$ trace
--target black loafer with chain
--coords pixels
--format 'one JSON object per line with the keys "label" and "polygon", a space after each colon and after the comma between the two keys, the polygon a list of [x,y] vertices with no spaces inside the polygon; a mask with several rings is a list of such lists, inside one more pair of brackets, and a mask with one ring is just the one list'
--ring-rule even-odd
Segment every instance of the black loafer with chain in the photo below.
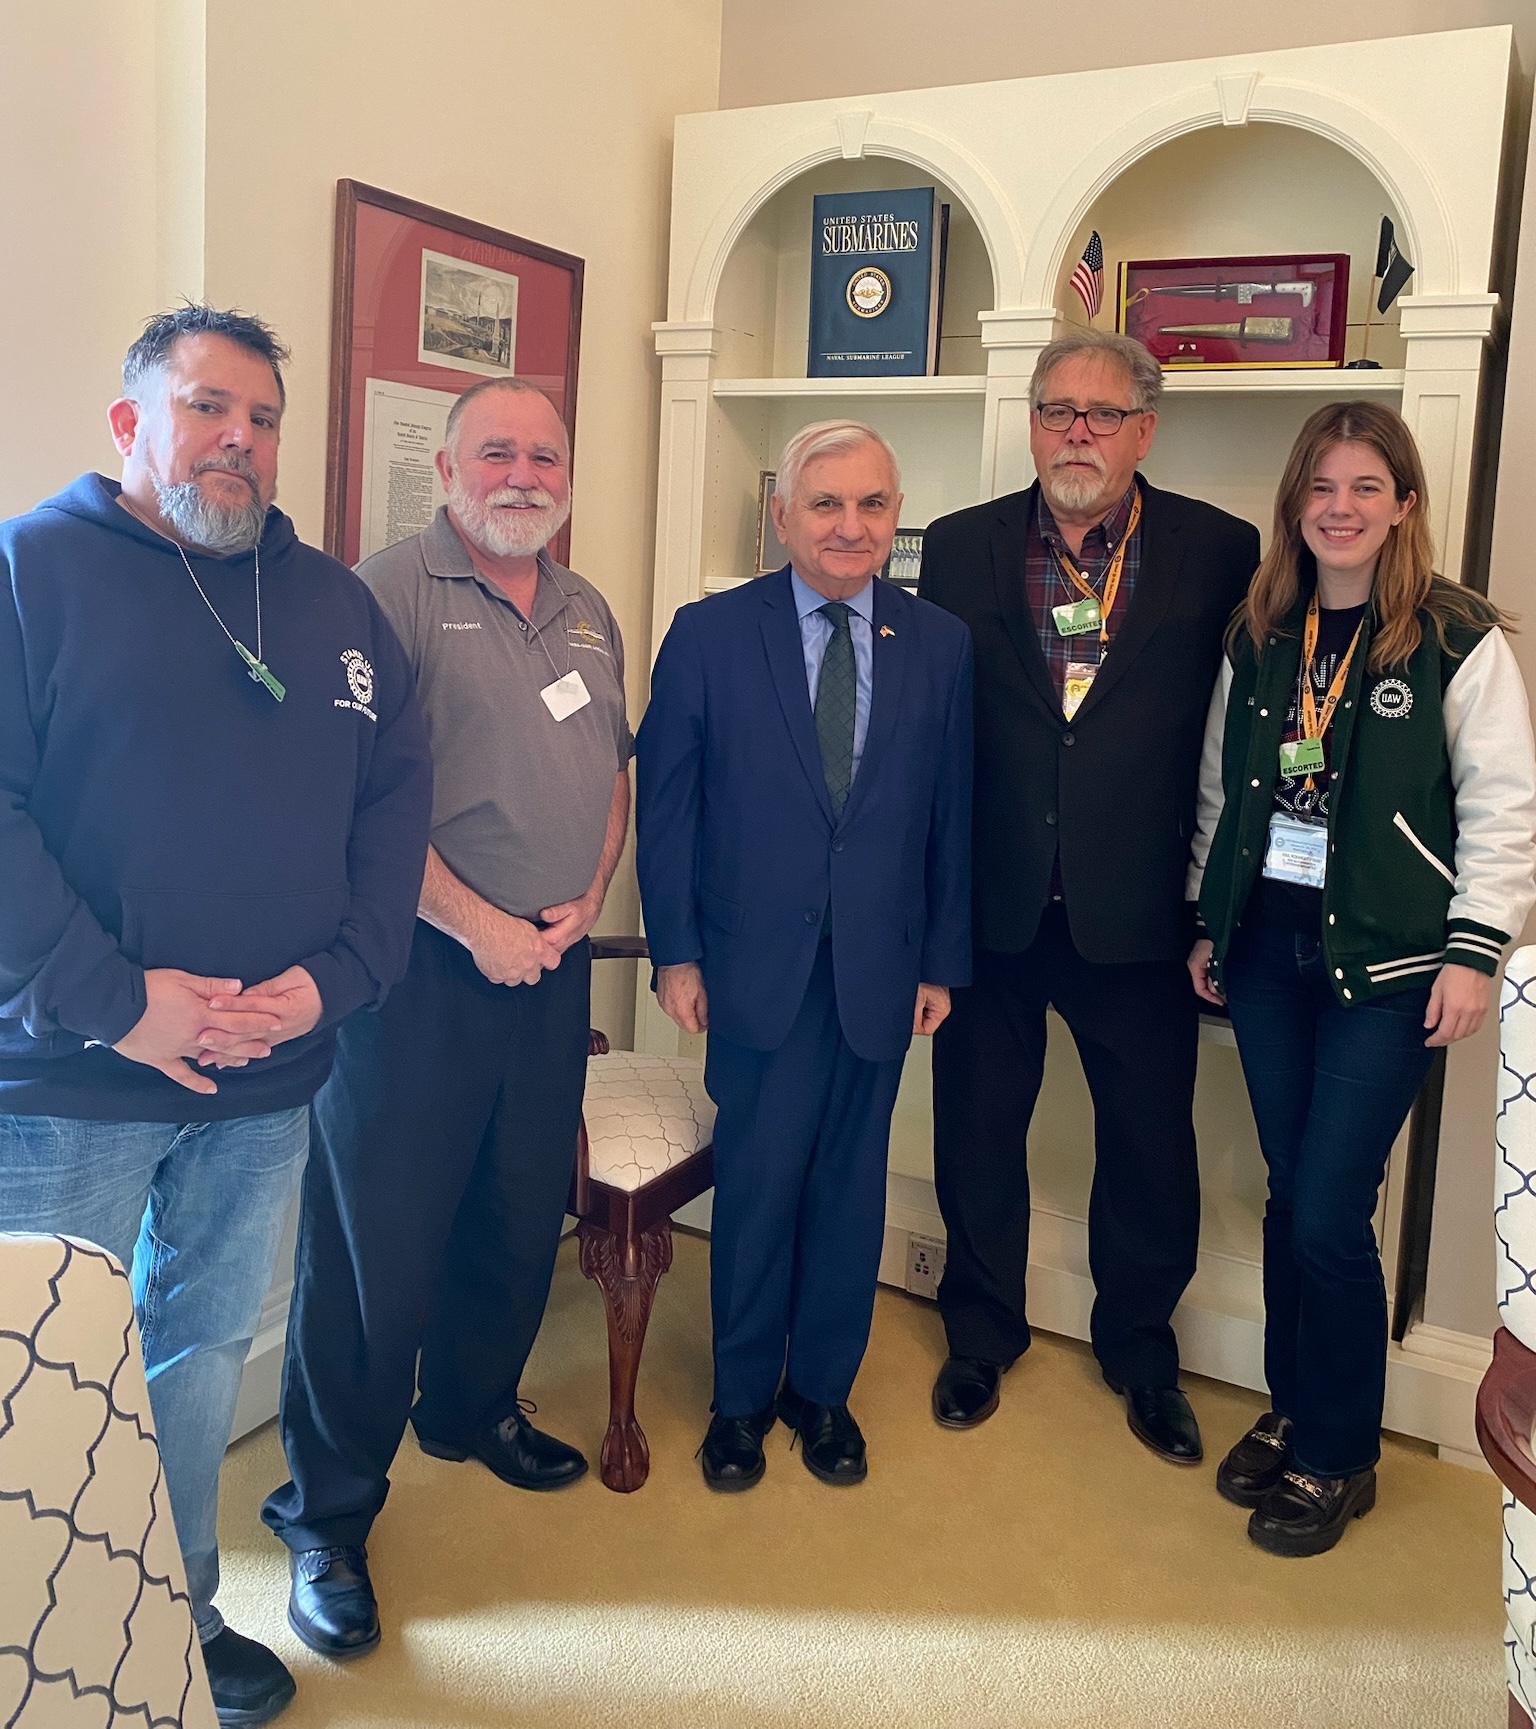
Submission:
{"label": "black loafer with chain", "polygon": [[1277,1484],[1292,1461],[1292,1420],[1269,1410],[1262,1415],[1228,1453],[1218,1469],[1216,1480],[1218,1492],[1231,1503],[1251,1509],[1258,1506],[1266,1493]]}
{"label": "black loafer with chain", "polygon": [[1287,1469],[1250,1516],[1247,1533],[1253,1542],[1270,1553],[1290,1557],[1312,1556],[1335,1547],[1351,1520],[1362,1517],[1375,1506],[1376,1482],[1374,1467],[1345,1477],[1321,1478]]}

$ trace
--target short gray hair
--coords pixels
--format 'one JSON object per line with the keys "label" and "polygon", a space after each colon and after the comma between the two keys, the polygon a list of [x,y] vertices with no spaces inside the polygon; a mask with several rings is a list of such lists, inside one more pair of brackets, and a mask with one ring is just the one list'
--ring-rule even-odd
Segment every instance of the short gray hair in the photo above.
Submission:
{"label": "short gray hair", "polygon": [[1135,399],[1134,406],[1140,410],[1157,411],[1163,391],[1162,373],[1158,361],[1140,341],[1125,335],[1081,327],[1046,344],[1038,356],[1031,384],[1030,399],[1032,409],[1040,406],[1053,369],[1063,362],[1081,355],[1095,355],[1110,360],[1124,371]]}
{"label": "short gray hair", "polygon": [[547,392],[541,386],[521,377],[509,375],[485,380],[471,386],[458,396],[449,410],[445,425],[444,446],[454,452],[458,427],[469,404],[478,398],[495,391],[503,391],[515,394],[531,394],[544,397],[550,404],[561,424],[565,443],[569,452],[569,433],[559,409]]}
{"label": "short gray hair", "polygon": [[899,459],[890,443],[869,424],[851,420],[828,420],[809,424],[795,433],[785,444],[776,471],[774,489],[787,506],[793,501],[802,471],[808,462],[818,457],[852,451],[868,441],[883,451],[890,465],[894,493],[902,491]]}

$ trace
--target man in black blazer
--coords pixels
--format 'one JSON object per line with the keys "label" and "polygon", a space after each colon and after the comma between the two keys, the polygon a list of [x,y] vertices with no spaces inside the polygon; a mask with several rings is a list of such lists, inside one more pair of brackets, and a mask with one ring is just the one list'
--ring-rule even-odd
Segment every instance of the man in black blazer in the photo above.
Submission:
{"label": "man in black blazer", "polygon": [[1039,479],[1027,489],[940,519],[927,530],[919,592],[970,625],[976,651],[973,984],[959,993],[934,1045],[935,1180],[949,1245],[939,1300],[950,1353],[933,1389],[933,1413],[943,1425],[969,1428],[996,1409],[1001,1374],[1031,1343],[1024,1302],[1029,1216],[1026,1135],[1044,1071],[1047,1006],[1054,1006],[1074,1037],[1095,1108],[1095,1166],[1089,1212],[1089,1258],[1096,1289],[1090,1336],[1107,1383],[1127,1397],[1130,1428],[1163,1458],[1193,1464],[1203,1456],[1197,1423],[1179,1384],[1172,1314],[1196,1266],[1200,1194],[1192,1117],[1198,1010],[1184,966],[1193,922],[1183,895],[1203,728],[1226,625],[1260,558],[1255,528],[1202,502],[1154,489],[1135,472],[1152,444],[1162,380],[1156,360],[1133,339],[1082,329],[1043,349],[1032,384],[1031,447]]}

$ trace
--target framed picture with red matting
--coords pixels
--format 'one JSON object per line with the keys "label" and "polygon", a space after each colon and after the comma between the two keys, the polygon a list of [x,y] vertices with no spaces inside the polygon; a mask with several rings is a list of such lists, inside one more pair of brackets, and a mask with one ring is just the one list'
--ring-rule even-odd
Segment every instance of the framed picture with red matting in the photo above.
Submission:
{"label": "framed picture with red matting", "polygon": [[[349,565],[425,527],[444,495],[435,465],[449,409],[463,391],[486,378],[520,376],[544,389],[562,416],[574,447],[584,260],[551,247],[349,179],[337,183],[325,548]],[[556,561],[568,563],[569,522],[549,546]]]}
{"label": "framed picture with red matting", "polygon": [[1342,366],[1346,334],[1349,255],[1280,255],[1121,262],[1116,328],[1144,343],[1165,369],[1264,369]]}

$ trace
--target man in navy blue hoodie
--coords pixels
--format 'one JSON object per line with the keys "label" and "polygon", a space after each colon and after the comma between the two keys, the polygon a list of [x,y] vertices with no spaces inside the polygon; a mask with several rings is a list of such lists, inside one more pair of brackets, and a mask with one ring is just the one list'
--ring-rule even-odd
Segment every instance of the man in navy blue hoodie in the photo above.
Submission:
{"label": "man in navy blue hoodie", "polygon": [[334,1025],[361,1006],[377,1006],[405,969],[424,867],[431,798],[430,760],[409,663],[375,602],[345,566],[300,542],[274,497],[286,351],[260,320],[193,305],[152,319],[125,359],[123,396],[109,410],[123,483],[90,472],[28,514],[0,526],[0,1231],[60,1231],[104,1246],[130,1268],[155,1419],[200,1642],[221,1723],[260,1724],[287,1705],[295,1685],[276,1655],[225,1626],[217,1610],[216,1484],[243,1368],[307,1145],[309,1102],[331,1068]]}

